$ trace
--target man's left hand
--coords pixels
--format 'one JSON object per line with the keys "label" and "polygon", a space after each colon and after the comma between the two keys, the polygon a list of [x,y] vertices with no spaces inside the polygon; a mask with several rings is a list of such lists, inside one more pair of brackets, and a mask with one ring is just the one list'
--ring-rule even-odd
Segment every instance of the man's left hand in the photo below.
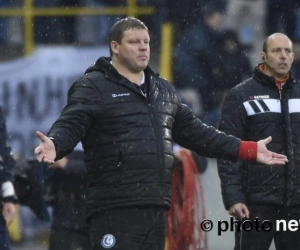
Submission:
{"label": "man's left hand", "polygon": [[272,141],[272,137],[270,135],[268,138],[261,140],[257,142],[258,146],[257,151],[257,161],[263,163],[267,165],[284,165],[288,160],[286,156],[281,154],[278,154],[268,150],[266,146],[266,145]]}

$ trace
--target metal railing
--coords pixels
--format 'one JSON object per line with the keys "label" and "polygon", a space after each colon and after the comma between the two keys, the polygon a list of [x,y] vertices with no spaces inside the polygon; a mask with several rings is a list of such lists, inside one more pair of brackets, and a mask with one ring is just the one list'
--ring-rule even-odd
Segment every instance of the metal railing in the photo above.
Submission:
{"label": "metal railing", "polygon": [[[34,0],[24,0],[24,4],[23,7],[9,8],[4,8],[0,9],[0,17],[23,17],[24,21],[24,55],[30,55],[34,50],[35,45],[34,38],[34,18],[44,16],[76,16],[107,15],[119,15],[132,16],[136,17],[138,15],[154,15],[155,9],[151,6],[138,6],[135,0],[127,0],[125,7],[57,7],[53,8],[47,7],[34,7]],[[172,45],[173,41],[172,35],[173,29],[171,23],[167,23],[162,26],[161,40],[160,68],[161,75],[170,81],[172,77],[171,69],[172,59],[171,60],[172,52]]]}
{"label": "metal railing", "polygon": [[34,49],[34,17],[43,16],[65,16],[100,15],[124,15],[128,16],[147,15],[153,15],[155,12],[154,8],[150,6],[138,6],[135,0],[127,0],[127,5],[123,7],[92,7],[56,7],[58,8],[36,7],[34,5],[34,0],[24,0],[24,6],[21,8],[4,8],[0,9],[0,16],[15,16],[24,18],[24,52],[26,56],[32,53]]}

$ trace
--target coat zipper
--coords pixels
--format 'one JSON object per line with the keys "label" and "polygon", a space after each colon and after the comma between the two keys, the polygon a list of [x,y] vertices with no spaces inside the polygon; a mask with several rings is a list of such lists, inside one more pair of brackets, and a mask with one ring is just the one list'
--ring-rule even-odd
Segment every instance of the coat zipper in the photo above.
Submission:
{"label": "coat zipper", "polygon": [[[164,164],[163,159],[161,153],[163,148],[159,140],[158,140],[157,144],[158,150],[158,167],[159,165],[158,172],[158,182],[161,187],[162,183],[162,179],[163,173],[164,167],[163,169]],[[152,122],[153,125],[154,123],[154,126],[153,126],[156,138],[160,138],[160,136],[158,132],[160,130],[156,129],[158,128],[158,124],[156,120],[155,118],[154,120],[155,113],[153,110],[150,99],[150,91],[148,91],[148,96],[147,100],[148,108],[149,109],[151,113],[150,118]]]}
{"label": "coat zipper", "polygon": [[118,176],[117,181],[119,185],[121,181],[121,173],[122,157],[122,149],[119,149],[118,156],[118,162],[117,166],[118,172]]}

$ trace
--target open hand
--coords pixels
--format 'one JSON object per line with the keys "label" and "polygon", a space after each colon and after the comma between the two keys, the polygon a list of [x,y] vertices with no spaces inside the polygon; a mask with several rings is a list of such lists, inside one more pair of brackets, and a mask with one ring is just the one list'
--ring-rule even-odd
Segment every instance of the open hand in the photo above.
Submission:
{"label": "open hand", "polygon": [[270,135],[268,138],[261,140],[257,142],[258,146],[257,151],[257,161],[263,163],[267,165],[284,165],[288,160],[286,156],[281,154],[278,154],[268,150],[266,146],[266,145],[272,141],[272,137]]}
{"label": "open hand", "polygon": [[38,131],[36,133],[37,137],[41,140],[40,145],[36,148],[35,148],[34,152],[37,156],[37,160],[40,162],[45,162],[49,164],[53,164],[56,157],[56,153],[55,146],[53,142],[50,138],[46,136],[42,133]]}

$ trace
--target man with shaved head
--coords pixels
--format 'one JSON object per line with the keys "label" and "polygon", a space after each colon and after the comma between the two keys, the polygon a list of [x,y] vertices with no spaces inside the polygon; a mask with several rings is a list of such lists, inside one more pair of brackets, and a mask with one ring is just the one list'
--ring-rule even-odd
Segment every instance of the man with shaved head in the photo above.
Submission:
{"label": "man with shaved head", "polygon": [[[294,228],[288,226],[291,220],[299,221],[300,215],[300,103],[300,82],[293,77],[290,70],[294,59],[293,46],[292,42],[284,33],[273,33],[264,42],[260,58],[262,62],[255,67],[252,77],[241,83],[229,91],[224,101],[219,130],[246,140],[257,140],[271,134],[273,140],[269,145],[269,150],[287,155],[289,162],[283,167],[275,166],[267,168],[259,163],[238,161],[234,163],[230,161],[218,160],[218,167],[224,204],[230,215],[238,218],[240,223],[235,223],[241,227],[236,227],[236,235],[235,249],[251,250],[268,249],[273,239],[277,250],[285,250],[300,249],[300,239],[299,234],[294,232]],[[244,223],[246,219],[259,224],[252,228],[250,222]],[[282,220],[276,229],[276,223]]]}

